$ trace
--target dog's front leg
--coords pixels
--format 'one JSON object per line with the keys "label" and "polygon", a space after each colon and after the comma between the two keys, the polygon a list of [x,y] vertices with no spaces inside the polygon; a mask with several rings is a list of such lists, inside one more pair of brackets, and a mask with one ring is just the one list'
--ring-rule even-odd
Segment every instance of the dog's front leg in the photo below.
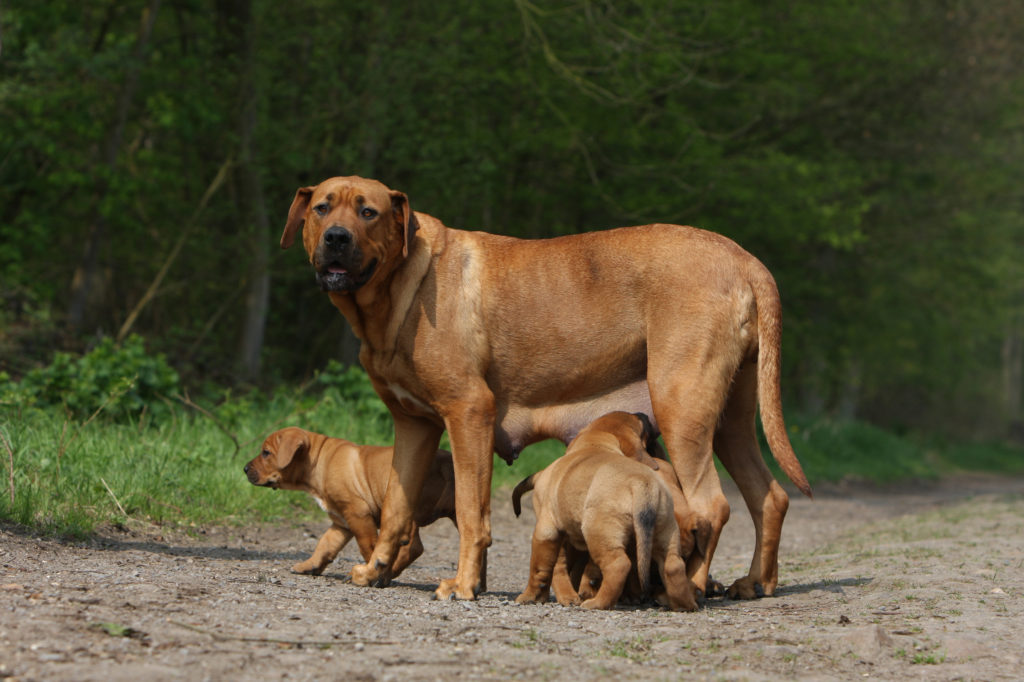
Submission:
{"label": "dog's front leg", "polygon": [[444,416],[451,443],[455,480],[455,497],[456,515],[460,538],[460,550],[456,578],[442,580],[434,596],[439,599],[474,599],[482,588],[481,576],[487,549],[491,543],[490,522],[490,492],[493,463],[494,421],[494,396],[488,391],[467,392],[467,399],[457,405]]}
{"label": "dog's front leg", "polygon": [[382,587],[388,584],[392,576],[392,568],[400,547],[410,542],[415,527],[413,514],[427,472],[435,455],[442,431],[440,427],[429,421],[394,413],[395,447],[386,495],[382,505],[379,536],[367,563],[354,566],[351,572],[352,583],[357,585]]}

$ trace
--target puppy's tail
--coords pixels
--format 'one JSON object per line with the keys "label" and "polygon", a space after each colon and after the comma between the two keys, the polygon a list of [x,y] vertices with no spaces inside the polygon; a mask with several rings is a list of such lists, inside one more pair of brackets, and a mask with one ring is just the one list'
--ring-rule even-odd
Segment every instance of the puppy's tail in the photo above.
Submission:
{"label": "puppy's tail", "polygon": [[810,486],[788,438],[782,412],[780,380],[781,346],[781,303],[774,279],[764,266],[759,263],[759,272],[753,273],[750,280],[756,301],[758,333],[758,361],[757,390],[763,427],[770,450],[781,468],[802,493],[812,498]]}
{"label": "puppy's tail", "polygon": [[521,503],[520,499],[522,495],[534,489],[534,478],[536,474],[532,474],[520,482],[514,489],[512,495],[513,508],[515,516],[519,517],[521,513]]}
{"label": "puppy's tail", "polygon": [[650,577],[653,533],[657,518],[657,511],[646,499],[639,509],[634,508],[634,531],[636,543],[636,567],[642,594],[647,595],[650,590]]}

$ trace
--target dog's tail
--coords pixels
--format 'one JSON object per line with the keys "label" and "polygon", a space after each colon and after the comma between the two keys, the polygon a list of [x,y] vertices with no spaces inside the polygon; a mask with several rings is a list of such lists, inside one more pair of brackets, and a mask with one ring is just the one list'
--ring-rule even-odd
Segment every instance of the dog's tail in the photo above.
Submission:
{"label": "dog's tail", "polygon": [[764,266],[758,263],[760,272],[751,277],[757,312],[758,336],[758,363],[757,390],[763,427],[770,450],[781,468],[800,491],[809,497],[813,497],[810,486],[788,438],[782,412],[780,379],[781,351],[781,302],[774,279]]}
{"label": "dog's tail", "polygon": [[537,474],[532,474],[520,482],[514,489],[512,495],[513,508],[515,516],[519,517],[521,513],[521,503],[520,499],[522,495],[534,489],[534,478]]}
{"label": "dog's tail", "polygon": [[636,545],[636,567],[642,595],[647,595],[650,590],[650,573],[651,569],[653,534],[655,525],[657,521],[657,509],[651,505],[650,500],[645,500],[638,508],[634,508],[634,530]]}

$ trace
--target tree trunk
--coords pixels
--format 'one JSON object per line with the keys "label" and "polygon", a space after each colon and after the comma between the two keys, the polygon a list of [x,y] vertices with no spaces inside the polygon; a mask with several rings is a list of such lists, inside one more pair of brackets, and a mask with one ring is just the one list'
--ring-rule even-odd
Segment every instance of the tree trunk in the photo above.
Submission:
{"label": "tree trunk", "polygon": [[1024,325],[1024,314],[1012,315],[1007,325],[1002,348],[1003,382],[1003,400],[1009,434],[1012,438],[1024,441],[1024,417],[1021,413],[1021,404],[1024,393],[1024,334],[1021,329]]}
{"label": "tree trunk", "polygon": [[106,168],[106,173],[100,175],[94,199],[94,215],[86,240],[83,257],[73,275],[68,312],[68,322],[72,330],[79,331],[97,322],[101,304],[105,297],[105,288],[100,266],[100,254],[105,245],[107,237],[107,221],[100,207],[103,199],[109,188],[108,179],[114,175],[131,104],[135,95],[139,73],[146,58],[150,36],[162,0],[152,0],[143,11],[132,59],[129,63],[124,82],[116,102],[114,120],[104,142],[102,163]]}
{"label": "tree trunk", "polygon": [[251,2],[247,0],[235,4],[240,13],[235,16],[244,35],[241,53],[241,98],[239,110],[239,162],[237,167],[239,212],[248,231],[242,235],[243,243],[249,250],[247,289],[244,302],[245,312],[241,330],[238,358],[240,377],[248,382],[259,379],[269,299],[269,225],[258,167],[255,134],[258,116],[259,93],[256,84],[255,50],[256,34]]}

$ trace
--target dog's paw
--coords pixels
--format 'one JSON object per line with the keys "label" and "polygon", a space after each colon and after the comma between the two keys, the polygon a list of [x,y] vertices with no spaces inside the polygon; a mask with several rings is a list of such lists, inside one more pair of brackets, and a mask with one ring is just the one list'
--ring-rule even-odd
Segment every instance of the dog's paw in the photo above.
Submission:
{"label": "dog's paw", "polygon": [[476,599],[478,588],[475,586],[468,589],[460,588],[455,578],[442,580],[435,592],[434,599],[441,600],[449,600],[454,599],[471,601]]}
{"label": "dog's paw", "polygon": [[726,594],[730,599],[745,600],[760,598],[766,596],[763,586],[748,576],[737,580],[728,588]]}

